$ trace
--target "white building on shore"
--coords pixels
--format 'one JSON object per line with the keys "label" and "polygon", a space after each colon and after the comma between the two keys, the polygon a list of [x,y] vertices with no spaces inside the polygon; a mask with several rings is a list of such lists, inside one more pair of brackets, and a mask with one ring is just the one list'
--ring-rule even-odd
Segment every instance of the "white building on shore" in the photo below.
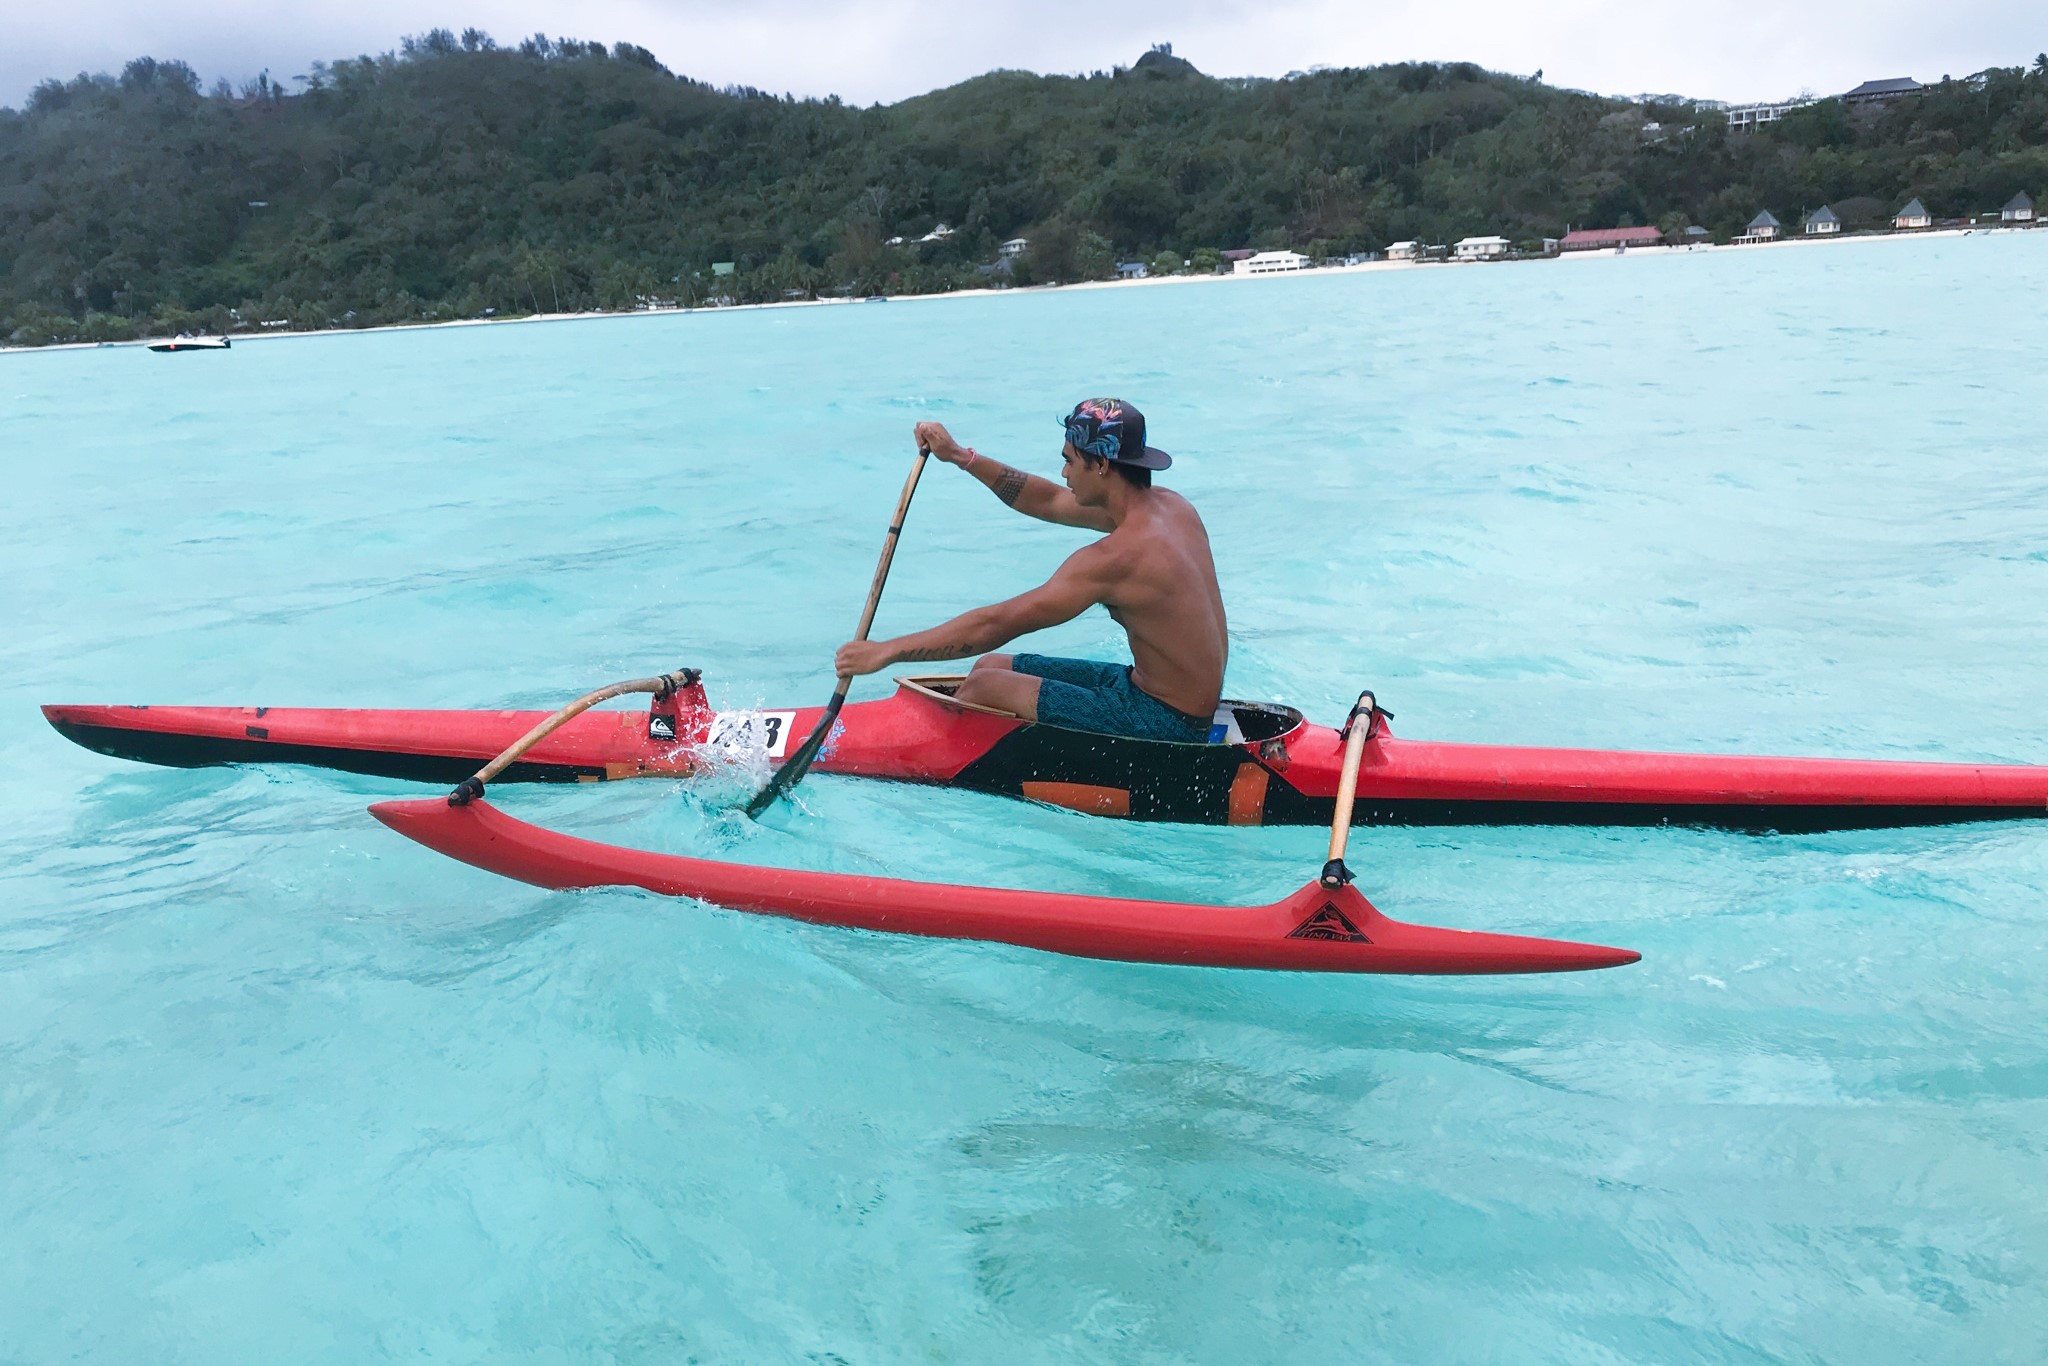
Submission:
{"label": "white building on shore", "polygon": [[1483,260],[1501,257],[1507,253],[1511,245],[1508,239],[1500,236],[1473,236],[1461,240],[1454,245],[1454,255],[1456,260]]}
{"label": "white building on shore", "polygon": [[1908,202],[1893,219],[1894,230],[1913,230],[1929,228],[1932,224],[1932,217],[1919,198],[1915,197]]}
{"label": "white building on shore", "polygon": [[1824,235],[1840,233],[1842,227],[1841,220],[1833,212],[1829,206],[1824,205],[1806,217],[1804,224],[1804,230],[1807,235]]}
{"label": "white building on shore", "polygon": [[1233,273],[1239,275],[1253,275],[1303,270],[1313,265],[1310,257],[1291,251],[1260,252],[1234,263]]}
{"label": "white building on shore", "polygon": [[1413,261],[1417,259],[1419,251],[1419,244],[1413,240],[1405,240],[1390,244],[1386,251],[1386,259],[1390,261]]}

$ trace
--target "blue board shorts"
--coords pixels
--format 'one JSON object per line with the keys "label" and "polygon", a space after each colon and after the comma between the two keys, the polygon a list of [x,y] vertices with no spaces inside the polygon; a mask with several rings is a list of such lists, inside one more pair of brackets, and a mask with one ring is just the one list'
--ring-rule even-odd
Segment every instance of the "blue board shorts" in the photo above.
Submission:
{"label": "blue board shorts", "polygon": [[1143,691],[1133,682],[1131,666],[1022,653],[1012,656],[1012,671],[1041,678],[1037,709],[1039,721],[1057,726],[1101,734],[1186,743],[1207,743],[1213,718],[1184,713]]}

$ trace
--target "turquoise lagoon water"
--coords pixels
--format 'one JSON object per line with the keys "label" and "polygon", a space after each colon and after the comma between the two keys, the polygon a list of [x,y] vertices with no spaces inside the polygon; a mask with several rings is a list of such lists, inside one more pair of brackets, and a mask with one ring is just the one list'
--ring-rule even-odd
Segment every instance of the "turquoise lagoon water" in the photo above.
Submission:
{"label": "turquoise lagoon water", "polygon": [[[0,1360],[657,1362],[2038,1361],[2047,1338],[2048,826],[2024,823],[1791,838],[1610,830],[1368,830],[1353,842],[1362,886],[1396,917],[1631,944],[1639,967],[1548,980],[1331,979],[1117,965],[796,925],[623,892],[549,895],[441,860],[374,825],[363,806],[406,786],[308,771],[148,770],[69,747],[36,714],[43,701],[544,707],[611,679],[693,662],[725,705],[823,700],[832,648],[850,632],[920,418],[940,418],[982,450],[1050,473],[1064,407],[1102,391],[1139,400],[1212,530],[1235,631],[1228,689],[1334,719],[1369,684],[1418,738],[1984,760],[2048,761],[2048,468],[2040,446],[2048,234],[267,341],[189,357],[122,349],[0,357],[0,1315]],[[1144,828],[958,793],[816,778],[774,829],[729,813],[741,781],[505,792],[511,810],[604,839],[770,864],[1230,902],[1278,896],[1320,865],[1319,831]],[[915,503],[877,630],[895,634],[1033,583],[1077,543],[935,467]],[[1113,652],[1118,632],[1098,613],[1040,639],[1055,652]]]}

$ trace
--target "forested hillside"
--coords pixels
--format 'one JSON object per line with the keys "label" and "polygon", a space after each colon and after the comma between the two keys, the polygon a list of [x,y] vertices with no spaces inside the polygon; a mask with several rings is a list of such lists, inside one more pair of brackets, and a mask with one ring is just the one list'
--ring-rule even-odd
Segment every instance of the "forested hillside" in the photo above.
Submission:
{"label": "forested hillside", "polygon": [[[1162,53],[1090,78],[998,72],[886,108],[708,87],[672,74],[642,48],[539,38],[501,49],[482,34],[435,32],[396,53],[319,65],[286,90],[268,81],[207,92],[183,62],[137,59],[118,76],[43,83],[21,110],[0,110],[0,340],[30,343],[284,322],[312,327],[726,298],[756,300],[835,291],[919,291],[975,285],[1003,238],[1030,236],[1017,278],[1042,281],[1103,274],[1114,260],[1252,245],[1330,253],[1496,232],[1519,241],[1578,227],[1699,222],[1725,238],[1766,206],[1786,219],[1828,201],[1868,219],[1917,194],[1937,216],[1977,213],[2025,190],[2048,204],[2048,59],[1942,84],[1876,112],[1825,100],[1759,133],[1731,135],[1713,108],[1630,105],[1454,63],[1321,71],[1279,80],[1213,79]],[[942,242],[889,246],[942,222],[958,231]]]}

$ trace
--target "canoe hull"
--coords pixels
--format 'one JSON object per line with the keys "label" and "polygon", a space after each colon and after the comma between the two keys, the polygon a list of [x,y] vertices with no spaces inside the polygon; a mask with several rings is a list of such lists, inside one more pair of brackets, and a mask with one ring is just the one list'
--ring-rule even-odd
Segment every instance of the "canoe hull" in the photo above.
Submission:
{"label": "canoe hull", "polygon": [[740,910],[870,931],[1004,943],[1077,957],[1186,966],[1377,974],[1509,974],[1589,970],[1637,962],[1635,951],[1591,944],[1412,925],[1385,917],[1353,886],[1325,892],[1316,882],[1271,905],[1239,908],[913,882],[866,876],[754,867],[616,847],[544,830],[513,818],[484,800],[453,808],[442,797],[377,803],[369,809],[384,824],[433,850],[500,875],[554,889],[627,886]]}
{"label": "canoe hull", "polygon": [[[2048,817],[2048,767],[1577,750],[1417,741],[1394,736],[1382,724],[1365,748],[1353,821],[1362,825],[1672,825],[1787,833]],[[1191,824],[1327,824],[1332,818],[1343,749],[1341,734],[1279,708],[1244,708],[1271,732],[1237,743],[1182,745],[1094,735],[961,708],[908,683],[890,698],[848,704],[815,766],[818,772],[944,785],[1035,800],[1091,814]],[[175,766],[289,762],[452,786],[543,719],[538,711],[418,711],[100,706],[44,707],[54,728],[85,747],[114,757]],[[699,767],[703,748],[757,748],[770,765],[782,761],[818,721],[823,709],[712,713],[708,707],[666,715],[623,711],[587,711],[550,736],[498,780],[578,782],[689,775]]]}

